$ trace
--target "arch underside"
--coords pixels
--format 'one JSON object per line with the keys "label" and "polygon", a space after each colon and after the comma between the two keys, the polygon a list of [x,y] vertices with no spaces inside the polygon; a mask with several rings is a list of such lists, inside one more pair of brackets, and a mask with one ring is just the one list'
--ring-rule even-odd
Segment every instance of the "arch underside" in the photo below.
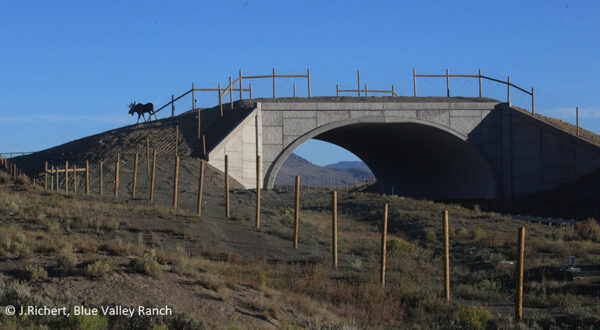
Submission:
{"label": "arch underside", "polygon": [[312,138],[335,144],[348,150],[363,160],[374,174],[377,180],[377,190],[382,193],[393,193],[403,196],[436,200],[492,198],[497,197],[497,186],[494,174],[487,159],[467,142],[456,134],[437,127],[421,123],[410,122],[378,123],[369,122],[365,123],[357,123],[333,128],[304,139],[300,138],[288,153],[292,152],[302,142]]}

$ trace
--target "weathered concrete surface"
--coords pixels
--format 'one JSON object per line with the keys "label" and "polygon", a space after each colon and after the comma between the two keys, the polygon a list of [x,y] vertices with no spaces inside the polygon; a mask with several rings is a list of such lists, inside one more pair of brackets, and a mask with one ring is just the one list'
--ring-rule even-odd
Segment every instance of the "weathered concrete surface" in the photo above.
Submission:
{"label": "weathered concrete surface", "polygon": [[230,174],[248,188],[256,188],[256,154],[263,155],[262,169],[264,186],[269,188],[273,186],[277,172],[294,149],[311,138],[327,141],[341,146],[356,154],[371,168],[378,180],[380,192],[393,192],[414,197],[438,199],[509,197],[544,190],[571,180],[600,167],[600,148],[495,100],[475,98],[374,98],[333,98],[256,100],[255,110],[224,139],[210,151],[209,160],[217,168],[222,169],[224,154],[230,155]]}

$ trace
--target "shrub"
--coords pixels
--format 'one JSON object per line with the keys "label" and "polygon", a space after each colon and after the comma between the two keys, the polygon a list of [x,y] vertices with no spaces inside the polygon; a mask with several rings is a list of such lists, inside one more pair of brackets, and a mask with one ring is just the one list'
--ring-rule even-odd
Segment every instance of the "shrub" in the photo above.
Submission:
{"label": "shrub", "polygon": [[96,278],[106,278],[109,274],[113,272],[114,268],[112,263],[108,260],[100,259],[88,265],[85,270],[85,274],[90,277],[95,279]]}
{"label": "shrub", "polygon": [[493,318],[493,314],[482,306],[475,306],[473,307],[463,307],[458,314],[459,321],[464,327],[472,329],[485,329],[487,322]]}
{"label": "shrub", "polygon": [[135,259],[134,263],[133,268],[136,272],[148,275],[154,278],[158,278],[162,277],[162,270],[159,264],[156,259],[155,251],[153,249],[144,253],[143,257],[139,257]]}
{"label": "shrub", "polygon": [[387,242],[387,248],[390,252],[391,253],[401,255],[407,255],[417,250],[418,248],[417,246],[402,239],[398,238],[390,238]]}
{"label": "shrub", "polygon": [[426,230],[425,232],[425,236],[427,243],[428,243],[432,244],[437,242],[437,238],[436,234],[434,230]]}
{"label": "shrub", "polygon": [[73,326],[73,328],[91,330],[97,330],[108,329],[108,318],[102,315],[98,314],[99,315],[75,315],[70,318],[70,322]]}
{"label": "shrub", "polygon": [[267,278],[265,274],[261,272],[257,274],[256,279],[259,288],[260,288],[264,289],[266,286]]}
{"label": "shrub", "polygon": [[485,237],[485,233],[482,229],[478,228],[475,228],[471,233],[471,238],[474,240],[479,240]]}
{"label": "shrub", "polygon": [[29,183],[29,178],[25,175],[23,174],[19,174],[15,179],[15,183],[19,185],[24,185]]}
{"label": "shrub", "polygon": [[72,271],[76,266],[78,262],[77,256],[71,251],[68,249],[63,249],[60,253],[57,259],[57,265],[61,270],[62,268],[63,272],[68,273]]}
{"label": "shrub", "polygon": [[590,240],[600,242],[600,225],[592,218],[588,218],[586,221],[580,222],[576,225],[576,231],[578,236],[582,239],[586,240]]}
{"label": "shrub", "polygon": [[46,271],[43,266],[37,265],[30,265],[26,267],[26,269],[30,275],[30,280],[33,281],[45,280],[49,277]]}

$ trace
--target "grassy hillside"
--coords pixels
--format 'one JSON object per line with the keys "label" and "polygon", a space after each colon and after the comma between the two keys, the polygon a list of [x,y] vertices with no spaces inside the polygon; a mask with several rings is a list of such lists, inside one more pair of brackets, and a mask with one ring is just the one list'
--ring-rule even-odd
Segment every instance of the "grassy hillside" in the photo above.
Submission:
{"label": "grassy hillside", "polygon": [[[0,305],[36,304],[97,306],[104,304],[171,306],[175,314],[163,317],[12,317],[0,315],[3,328],[19,328],[43,324],[53,327],[83,328],[85,324],[105,325],[120,329],[143,329],[165,325],[171,328],[375,328],[394,327],[447,328],[512,328],[514,283],[513,276],[517,227],[527,226],[525,270],[525,323],[519,327],[590,327],[598,324],[598,283],[593,279],[572,280],[550,266],[565,264],[569,255],[576,255],[579,264],[600,263],[600,228],[592,223],[582,224],[575,229],[551,227],[528,223],[454,205],[357,192],[339,193],[339,268],[332,268],[330,260],[331,205],[329,192],[305,192],[301,198],[300,247],[292,249],[293,221],[293,193],[264,192],[261,230],[254,229],[253,191],[232,190],[232,218],[198,217],[181,209],[177,211],[145,202],[47,193],[20,180],[10,181],[2,172],[0,182]],[[441,280],[441,211],[449,209],[451,221],[452,304],[443,304]],[[379,288],[378,279],[381,220],[384,202],[390,205],[386,289]],[[223,207],[215,203],[205,206],[217,213]]]}

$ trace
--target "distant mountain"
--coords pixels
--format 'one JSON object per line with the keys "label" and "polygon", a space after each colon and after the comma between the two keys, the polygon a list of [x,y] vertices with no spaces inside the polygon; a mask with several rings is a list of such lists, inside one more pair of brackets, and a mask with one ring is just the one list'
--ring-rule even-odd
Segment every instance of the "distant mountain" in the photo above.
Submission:
{"label": "distant mountain", "polygon": [[326,168],[355,168],[368,169],[368,167],[364,162],[360,161],[341,161],[333,164],[325,165]]}
{"label": "distant mountain", "polygon": [[275,185],[293,184],[295,181],[295,176],[300,176],[303,184],[309,183],[312,187],[316,183],[319,188],[323,182],[327,187],[331,178],[332,185],[337,186],[338,176],[340,181],[340,186],[346,186],[346,179],[349,185],[353,185],[356,179],[357,183],[363,182],[363,178],[369,178],[373,177],[372,172],[361,162],[350,161],[337,163],[331,165],[342,164],[354,164],[361,167],[329,167],[330,165],[326,167],[318,166],[295,154],[292,153],[280,169],[275,180]]}

